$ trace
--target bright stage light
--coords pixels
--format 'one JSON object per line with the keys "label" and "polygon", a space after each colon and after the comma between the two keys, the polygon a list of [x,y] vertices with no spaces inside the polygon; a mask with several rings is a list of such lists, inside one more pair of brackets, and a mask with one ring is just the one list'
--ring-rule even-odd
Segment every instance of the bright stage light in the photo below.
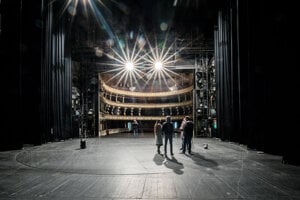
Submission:
{"label": "bright stage light", "polygon": [[158,61],[154,63],[155,70],[160,70],[164,67],[163,66],[162,62]]}
{"label": "bright stage light", "polygon": [[[116,85],[122,84],[127,86],[132,92],[135,88],[129,88],[135,86],[140,89],[148,87],[153,91],[157,90],[162,91],[168,88],[170,90],[176,90],[177,79],[181,78],[179,74],[172,70],[175,66],[176,60],[175,56],[181,49],[173,53],[174,46],[173,48],[174,42],[168,42],[166,37],[158,46],[157,38],[154,38],[154,45],[152,46],[148,37],[144,37],[141,33],[137,33],[135,41],[127,39],[125,43],[118,38],[116,38],[116,44],[111,48],[112,54],[104,54],[108,57],[112,59],[113,63],[108,63],[105,65],[113,67],[105,73],[111,72],[115,74],[107,81],[107,83],[111,81]],[[148,44],[149,49],[145,50],[142,46]],[[113,53],[114,57],[111,56]]]}
{"label": "bright stage light", "polygon": [[125,65],[126,70],[128,71],[132,71],[134,68],[134,64],[131,62],[126,62]]}

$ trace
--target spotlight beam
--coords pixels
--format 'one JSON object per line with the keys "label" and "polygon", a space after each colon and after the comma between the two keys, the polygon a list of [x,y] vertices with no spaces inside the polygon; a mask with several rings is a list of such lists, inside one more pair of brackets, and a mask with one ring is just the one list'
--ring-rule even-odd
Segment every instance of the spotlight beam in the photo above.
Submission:
{"label": "spotlight beam", "polygon": [[115,36],[110,27],[106,21],[104,17],[98,8],[97,10],[96,7],[96,6],[94,2],[92,1],[94,0],[87,0],[97,20],[100,26],[102,24],[104,26],[107,33],[110,38],[115,38]]}

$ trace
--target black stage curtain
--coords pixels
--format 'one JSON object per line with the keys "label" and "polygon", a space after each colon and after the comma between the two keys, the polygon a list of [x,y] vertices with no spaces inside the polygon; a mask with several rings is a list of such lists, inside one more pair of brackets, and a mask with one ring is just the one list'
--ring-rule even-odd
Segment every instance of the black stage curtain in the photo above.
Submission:
{"label": "black stage curtain", "polygon": [[295,142],[296,125],[299,118],[295,94],[298,83],[295,71],[295,55],[297,37],[293,25],[296,18],[291,15],[297,15],[293,11],[293,6],[289,4],[280,4],[275,2],[259,1],[250,1],[228,0],[219,12],[218,19],[218,23],[215,29],[215,45],[217,80],[217,96],[218,130],[219,137],[223,140],[233,141],[245,144],[251,149],[259,150],[264,152],[282,155],[286,162],[297,163],[300,157],[293,156],[295,152],[299,152],[299,142]]}
{"label": "black stage curtain", "polygon": [[71,59],[70,44],[67,43],[69,37],[68,32],[67,18],[60,15],[60,2],[49,3],[45,8],[44,15],[45,27],[43,41],[45,46],[44,49],[42,70],[41,99],[42,97],[41,106],[41,123],[43,128],[42,133],[42,137],[44,141],[61,140],[68,138],[72,135],[72,104],[71,106],[72,98],[72,84],[71,69],[72,64]]}

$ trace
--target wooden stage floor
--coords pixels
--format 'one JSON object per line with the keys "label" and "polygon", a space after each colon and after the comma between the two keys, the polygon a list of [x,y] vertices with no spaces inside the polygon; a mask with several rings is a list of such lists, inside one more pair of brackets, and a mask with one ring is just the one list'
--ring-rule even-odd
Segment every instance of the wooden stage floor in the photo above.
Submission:
{"label": "wooden stage floor", "polygon": [[[179,153],[180,138],[174,138],[173,144],[174,148],[174,156],[165,157],[156,153],[156,148],[153,137],[115,137],[87,138],[87,149],[80,149],[80,139],[72,139],[64,141],[44,144],[40,146],[25,147],[21,150],[17,150],[0,152],[0,200],[34,200],[38,199],[45,200],[83,200],[114,199],[195,199],[199,200],[220,199],[247,199],[251,200],[282,199],[300,199],[300,167],[281,163],[281,156],[267,154],[250,150],[245,147],[234,143],[224,142],[214,138],[195,138],[192,147],[193,155]],[[208,144],[208,149],[203,148],[203,144]]]}

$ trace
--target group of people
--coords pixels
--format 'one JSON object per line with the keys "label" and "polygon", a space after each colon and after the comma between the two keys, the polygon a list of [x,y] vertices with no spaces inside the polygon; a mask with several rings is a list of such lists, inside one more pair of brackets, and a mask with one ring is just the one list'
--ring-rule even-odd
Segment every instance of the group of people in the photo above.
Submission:
{"label": "group of people", "polygon": [[[164,145],[164,155],[167,156],[167,146],[169,142],[170,148],[170,155],[173,156],[173,141],[174,129],[173,125],[171,121],[171,117],[167,116],[165,121],[163,124],[161,120],[156,121],[156,122],[154,126],[154,130],[155,140],[157,148],[157,154],[161,154],[160,148]],[[182,120],[182,122],[180,127],[182,143],[180,150],[184,155],[187,149],[188,153],[192,155],[191,148],[191,143],[193,135],[193,123],[191,117],[187,116]],[[163,141],[163,136],[164,138],[164,144]]]}

